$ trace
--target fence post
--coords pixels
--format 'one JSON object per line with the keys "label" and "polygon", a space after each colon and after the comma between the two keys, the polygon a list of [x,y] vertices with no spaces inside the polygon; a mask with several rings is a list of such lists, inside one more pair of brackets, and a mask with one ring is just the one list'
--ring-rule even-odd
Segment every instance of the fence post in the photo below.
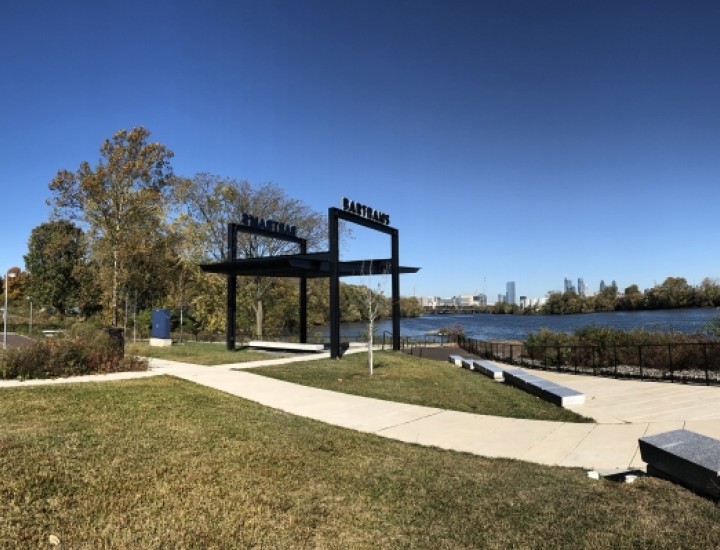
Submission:
{"label": "fence post", "polygon": [[576,374],[577,376],[578,370],[578,365],[577,348],[573,348],[571,345],[570,350],[571,356],[573,357],[574,369],[574,374]]}
{"label": "fence post", "polygon": [[640,374],[640,379],[643,380],[643,373],[642,354],[642,346],[640,345],[639,344],[638,349],[639,364]]}
{"label": "fence post", "polygon": [[556,347],[556,356],[557,362],[556,369],[559,373],[560,368],[561,360],[560,346],[558,344]]}
{"label": "fence post", "polygon": [[672,360],[672,345],[670,342],[668,345],[668,353],[669,367],[670,373],[671,383],[674,383],[674,376]]}
{"label": "fence post", "polygon": [[614,364],[614,375],[617,380],[618,375],[618,371],[617,373],[618,368],[617,351],[617,346],[613,346]]}
{"label": "fence post", "polygon": [[706,385],[710,385],[708,368],[707,349],[707,344],[703,343],[704,362]]}

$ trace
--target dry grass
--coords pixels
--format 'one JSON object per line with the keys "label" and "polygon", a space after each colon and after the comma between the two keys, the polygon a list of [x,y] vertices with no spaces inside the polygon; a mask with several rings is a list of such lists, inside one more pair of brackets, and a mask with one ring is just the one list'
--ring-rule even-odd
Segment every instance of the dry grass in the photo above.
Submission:
{"label": "dry grass", "polygon": [[0,548],[48,548],[51,535],[58,538],[63,548],[531,548],[712,548],[720,538],[720,507],[664,481],[646,478],[631,485],[589,480],[581,470],[544,467],[522,462],[484,458],[404,444],[295,417],[180,380],[164,377],[151,380],[0,390]]}

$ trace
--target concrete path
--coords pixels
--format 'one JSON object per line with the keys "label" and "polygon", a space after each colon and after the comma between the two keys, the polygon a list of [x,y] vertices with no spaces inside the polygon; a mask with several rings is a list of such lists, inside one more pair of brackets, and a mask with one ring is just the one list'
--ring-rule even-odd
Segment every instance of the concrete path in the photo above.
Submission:
{"label": "concrete path", "polygon": [[[351,429],[402,441],[492,457],[512,458],[543,464],[594,469],[604,473],[645,468],[638,451],[638,437],[683,427],[720,439],[720,388],[648,382],[627,381],[533,371],[537,375],[586,393],[586,405],[573,407],[576,412],[595,419],[596,423],[581,424],[514,419],[457,412],[355,396],[283,382],[247,372],[242,369],[326,356],[316,355],[232,365],[208,367],[162,360],[151,359],[151,372],[81,377],[85,382],[166,374],[184,379],[296,415]],[[0,387],[15,387],[47,382],[0,382]],[[54,384],[80,381],[80,378],[49,382]]]}

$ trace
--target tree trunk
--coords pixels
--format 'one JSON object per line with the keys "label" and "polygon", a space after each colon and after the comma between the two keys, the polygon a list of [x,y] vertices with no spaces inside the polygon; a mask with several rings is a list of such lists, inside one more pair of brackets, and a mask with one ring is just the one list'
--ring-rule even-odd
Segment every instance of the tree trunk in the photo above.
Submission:
{"label": "tree trunk", "polygon": [[374,338],[373,336],[374,332],[374,318],[375,317],[371,316],[369,322],[368,328],[369,332],[368,343],[368,358],[369,374],[373,376],[374,364],[373,350]]}
{"label": "tree trunk", "polygon": [[263,327],[264,315],[263,304],[262,300],[257,300],[256,305],[255,311],[256,317],[256,338],[261,341],[263,337]]}
{"label": "tree trunk", "polygon": [[118,306],[117,301],[118,279],[118,255],[119,253],[116,245],[113,249],[113,270],[112,293],[111,305],[112,321],[112,326],[115,327],[117,326],[117,308]]}

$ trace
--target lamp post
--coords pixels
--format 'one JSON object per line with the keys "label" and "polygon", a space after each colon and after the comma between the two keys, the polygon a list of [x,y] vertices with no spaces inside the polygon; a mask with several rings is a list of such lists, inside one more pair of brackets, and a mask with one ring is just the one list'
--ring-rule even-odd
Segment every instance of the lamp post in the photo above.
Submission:
{"label": "lamp post", "polygon": [[6,273],[3,286],[4,288],[4,303],[3,316],[4,320],[3,335],[3,350],[7,349],[7,329],[8,307],[8,294],[9,278],[14,278],[18,275],[14,270],[11,274],[10,270],[7,270]]}
{"label": "lamp post", "polygon": [[29,335],[32,336],[33,320],[33,305],[32,296],[27,296],[27,301],[28,299],[30,307],[29,316]]}

